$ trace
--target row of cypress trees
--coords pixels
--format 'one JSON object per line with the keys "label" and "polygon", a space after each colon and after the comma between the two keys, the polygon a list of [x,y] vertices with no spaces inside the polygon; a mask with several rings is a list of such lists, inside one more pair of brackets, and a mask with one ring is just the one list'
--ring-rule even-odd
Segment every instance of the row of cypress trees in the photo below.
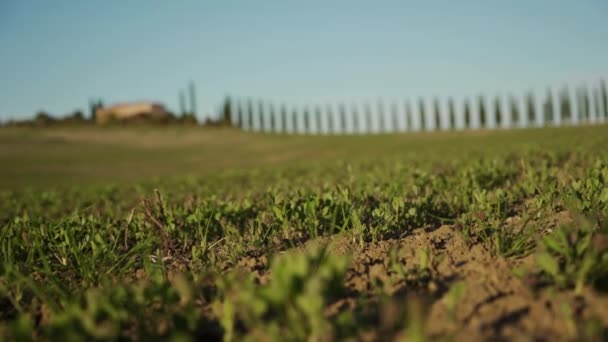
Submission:
{"label": "row of cypress trees", "polygon": [[[567,87],[562,89],[557,93],[557,109],[552,90],[548,88],[538,114],[535,97],[532,92],[525,94],[522,111],[515,96],[509,96],[506,108],[501,105],[501,98],[495,97],[488,108],[484,95],[478,96],[474,102],[469,99],[464,100],[461,122],[465,129],[473,128],[473,111],[476,110],[478,128],[489,128],[490,117],[492,115],[495,127],[505,127],[509,121],[511,126],[529,127],[541,124],[550,125],[561,123],[574,123],[575,113],[578,113],[578,122],[590,122],[592,118],[591,113],[596,113],[595,120],[608,120],[608,95],[605,83],[603,79],[591,95],[587,87],[578,87],[574,93],[574,102]],[[222,108],[221,117],[224,121],[242,129],[279,133],[296,132],[312,133],[321,131],[324,125],[328,133],[348,133],[348,120],[351,119],[352,132],[372,132],[373,122],[372,106],[369,102],[362,105],[364,122],[360,122],[360,107],[351,105],[349,114],[346,104],[338,104],[336,117],[333,106],[306,106],[299,109],[288,107],[284,105],[276,106],[270,103],[248,99],[235,102],[227,96]],[[425,100],[421,98],[417,100],[417,118],[410,103],[405,103],[402,108],[394,102],[387,107],[381,100],[376,104],[377,130],[381,132],[397,131],[399,126],[399,116],[404,114],[406,130],[414,130],[415,118],[419,130],[439,130],[442,126],[441,104],[438,98],[433,99],[430,110],[432,115],[429,121]],[[450,129],[457,129],[456,104],[450,97],[447,102],[447,120],[443,127]],[[391,122],[385,122],[387,111]],[[291,130],[287,130],[290,123]]]}

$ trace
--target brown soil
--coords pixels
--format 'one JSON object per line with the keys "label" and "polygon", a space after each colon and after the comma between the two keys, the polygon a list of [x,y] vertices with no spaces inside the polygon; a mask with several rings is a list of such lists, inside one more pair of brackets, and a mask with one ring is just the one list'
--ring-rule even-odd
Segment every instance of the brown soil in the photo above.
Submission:
{"label": "brown soil", "polygon": [[[378,323],[368,334],[359,337],[363,340],[390,340],[403,337],[390,330],[391,322],[397,319],[399,310],[406,309],[411,317],[421,316],[421,325],[432,340],[446,338],[466,341],[489,340],[538,340],[545,341],[585,339],[582,321],[594,318],[600,319],[605,327],[608,323],[608,298],[587,287],[580,296],[575,296],[572,290],[560,291],[549,288],[533,288],[525,277],[517,277],[513,270],[534,264],[535,253],[519,259],[497,257],[480,244],[468,245],[460,234],[451,226],[445,225],[433,230],[418,229],[408,236],[358,245],[349,236],[339,235],[310,240],[293,252],[325,245],[331,253],[350,255],[352,265],[347,273],[346,282],[349,294],[331,305],[326,312],[330,315],[346,310],[364,313],[372,310]],[[416,277],[400,275],[394,271],[397,266],[407,270],[417,269],[420,252],[426,249],[434,256],[428,281],[416,282]],[[264,256],[244,258],[238,265],[250,271],[256,272],[264,283],[267,279],[268,259]],[[548,227],[571,219],[566,212],[561,212],[551,218]],[[460,297],[454,297],[449,290],[457,283],[464,284],[464,292]],[[390,303],[373,308],[383,297],[389,298]],[[450,310],[449,301],[456,298],[454,309]]]}

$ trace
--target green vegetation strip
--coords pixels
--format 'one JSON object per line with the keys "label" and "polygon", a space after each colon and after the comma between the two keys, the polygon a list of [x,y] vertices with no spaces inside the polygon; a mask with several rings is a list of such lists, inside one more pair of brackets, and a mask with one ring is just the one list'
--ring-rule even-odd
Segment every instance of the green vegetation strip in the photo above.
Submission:
{"label": "green vegetation strip", "polygon": [[[424,339],[422,302],[412,299],[390,326],[380,324],[368,313],[331,306],[352,292],[344,279],[352,265],[347,255],[321,247],[299,249],[309,242],[340,236],[361,249],[374,242],[399,239],[421,229],[431,231],[445,224],[458,233],[470,246],[479,246],[497,258],[515,259],[533,257],[533,265],[513,270],[532,291],[551,289],[578,294],[588,288],[601,294],[608,288],[608,129],[595,127],[564,131],[546,129],[497,138],[514,144],[495,145],[492,133],[482,138],[458,135],[463,151],[446,156],[441,140],[434,148],[432,138],[424,138],[426,145],[420,154],[404,145],[402,151],[379,151],[368,147],[352,157],[273,164],[205,176],[174,176],[164,180],[142,180],[135,183],[9,190],[0,193],[0,338],[17,339],[70,340],[172,338],[176,340],[196,338],[224,339],[325,340],[363,337],[367,331],[385,329],[384,334],[416,340]],[[407,279],[408,288],[422,288],[433,282],[434,255],[422,251],[416,269],[403,269],[390,260],[396,278]],[[565,212],[576,219],[549,229],[544,219]],[[368,301],[390,302],[390,296],[372,291],[357,296],[363,306]],[[456,309],[457,298],[464,289],[456,281],[448,292],[451,313]],[[272,261],[246,270],[238,266],[248,258]],[[510,223],[518,217],[517,227]]]}

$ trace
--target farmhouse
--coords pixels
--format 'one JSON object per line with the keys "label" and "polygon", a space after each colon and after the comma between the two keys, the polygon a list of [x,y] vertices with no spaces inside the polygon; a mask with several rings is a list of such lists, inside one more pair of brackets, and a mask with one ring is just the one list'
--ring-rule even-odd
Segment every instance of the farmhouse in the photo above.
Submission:
{"label": "farmhouse", "polygon": [[104,124],[117,121],[134,121],[157,120],[167,119],[170,114],[162,104],[153,102],[134,102],[130,103],[125,103],[117,104],[107,107],[98,108],[95,112],[95,116],[97,124]]}

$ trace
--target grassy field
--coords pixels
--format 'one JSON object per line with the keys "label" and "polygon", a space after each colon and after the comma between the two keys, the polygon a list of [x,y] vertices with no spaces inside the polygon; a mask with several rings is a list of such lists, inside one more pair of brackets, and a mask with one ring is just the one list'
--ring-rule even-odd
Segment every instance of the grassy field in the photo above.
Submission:
{"label": "grassy field", "polygon": [[367,136],[281,136],[192,128],[65,128],[0,130],[0,339],[79,340],[151,339],[262,340],[494,340],[498,339],[601,340],[608,338],[608,126],[593,126],[515,130],[402,134]]}

